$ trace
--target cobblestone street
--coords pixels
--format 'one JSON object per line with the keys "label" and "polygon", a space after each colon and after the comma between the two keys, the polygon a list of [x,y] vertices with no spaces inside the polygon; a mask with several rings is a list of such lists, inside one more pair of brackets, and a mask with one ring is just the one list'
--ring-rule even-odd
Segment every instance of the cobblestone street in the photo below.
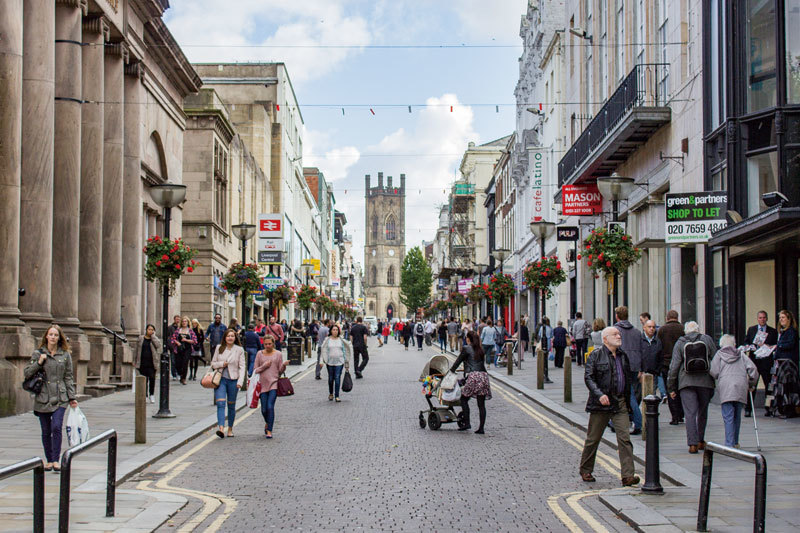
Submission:
{"label": "cobblestone street", "polygon": [[[435,353],[430,349],[404,351],[399,343],[391,342],[385,347],[370,346],[371,358],[362,380],[355,380],[354,389],[338,404],[327,400],[327,382],[315,381],[311,370],[298,377],[295,397],[277,399],[275,437],[271,442],[263,437],[263,422],[259,410],[241,411],[235,439],[220,440],[210,432],[168,456],[126,484],[132,488],[168,491],[189,497],[189,504],[159,530],[163,531],[189,530],[250,531],[259,529],[399,531],[605,531],[631,530],[598,501],[593,492],[619,487],[616,453],[606,447],[598,457],[597,484],[582,484],[576,472],[583,436],[549,422],[541,412],[499,385],[493,385],[494,398],[487,403],[486,435],[457,431],[455,424],[445,424],[439,432],[419,428],[418,414],[426,405],[418,378],[426,358]],[[477,427],[477,408],[473,409],[473,428]]]}

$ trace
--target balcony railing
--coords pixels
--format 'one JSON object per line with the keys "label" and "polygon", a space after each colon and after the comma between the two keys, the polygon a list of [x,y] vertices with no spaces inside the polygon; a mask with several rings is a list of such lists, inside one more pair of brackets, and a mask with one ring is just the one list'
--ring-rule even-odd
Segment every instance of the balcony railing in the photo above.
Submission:
{"label": "balcony railing", "polygon": [[666,108],[666,95],[663,90],[670,65],[661,63],[636,65],[623,81],[559,162],[559,187],[568,182],[575,172],[604,140],[615,127],[635,108]]}

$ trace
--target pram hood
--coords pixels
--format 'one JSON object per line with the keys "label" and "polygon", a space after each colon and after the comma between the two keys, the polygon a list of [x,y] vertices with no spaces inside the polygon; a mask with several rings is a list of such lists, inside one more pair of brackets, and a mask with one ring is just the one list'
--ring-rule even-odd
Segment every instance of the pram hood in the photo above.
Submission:
{"label": "pram hood", "polygon": [[435,374],[439,374],[443,376],[448,372],[451,366],[455,363],[456,359],[455,357],[448,354],[441,354],[431,357],[425,365],[418,381],[422,381],[427,375]]}

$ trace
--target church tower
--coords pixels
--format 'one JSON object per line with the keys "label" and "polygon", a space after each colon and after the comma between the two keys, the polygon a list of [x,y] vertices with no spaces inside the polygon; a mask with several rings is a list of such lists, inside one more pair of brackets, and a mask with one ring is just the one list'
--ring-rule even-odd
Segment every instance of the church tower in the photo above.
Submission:
{"label": "church tower", "polygon": [[383,173],[379,171],[377,187],[372,187],[370,174],[365,176],[365,211],[366,235],[364,253],[365,277],[365,314],[375,316],[381,319],[406,318],[406,309],[399,301],[400,289],[400,273],[405,254],[405,174],[401,174],[399,188],[392,183],[392,177],[388,176],[385,186]]}

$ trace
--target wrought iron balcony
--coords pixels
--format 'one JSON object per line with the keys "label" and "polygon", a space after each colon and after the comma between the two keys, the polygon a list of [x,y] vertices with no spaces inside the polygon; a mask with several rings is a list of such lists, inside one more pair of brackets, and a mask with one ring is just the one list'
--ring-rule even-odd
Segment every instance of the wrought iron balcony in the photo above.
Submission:
{"label": "wrought iron balcony", "polygon": [[596,176],[608,176],[660,128],[671,121],[671,111],[666,102],[666,95],[663,89],[669,70],[669,64],[639,64],[634,67],[559,162],[559,186],[584,182]]}

